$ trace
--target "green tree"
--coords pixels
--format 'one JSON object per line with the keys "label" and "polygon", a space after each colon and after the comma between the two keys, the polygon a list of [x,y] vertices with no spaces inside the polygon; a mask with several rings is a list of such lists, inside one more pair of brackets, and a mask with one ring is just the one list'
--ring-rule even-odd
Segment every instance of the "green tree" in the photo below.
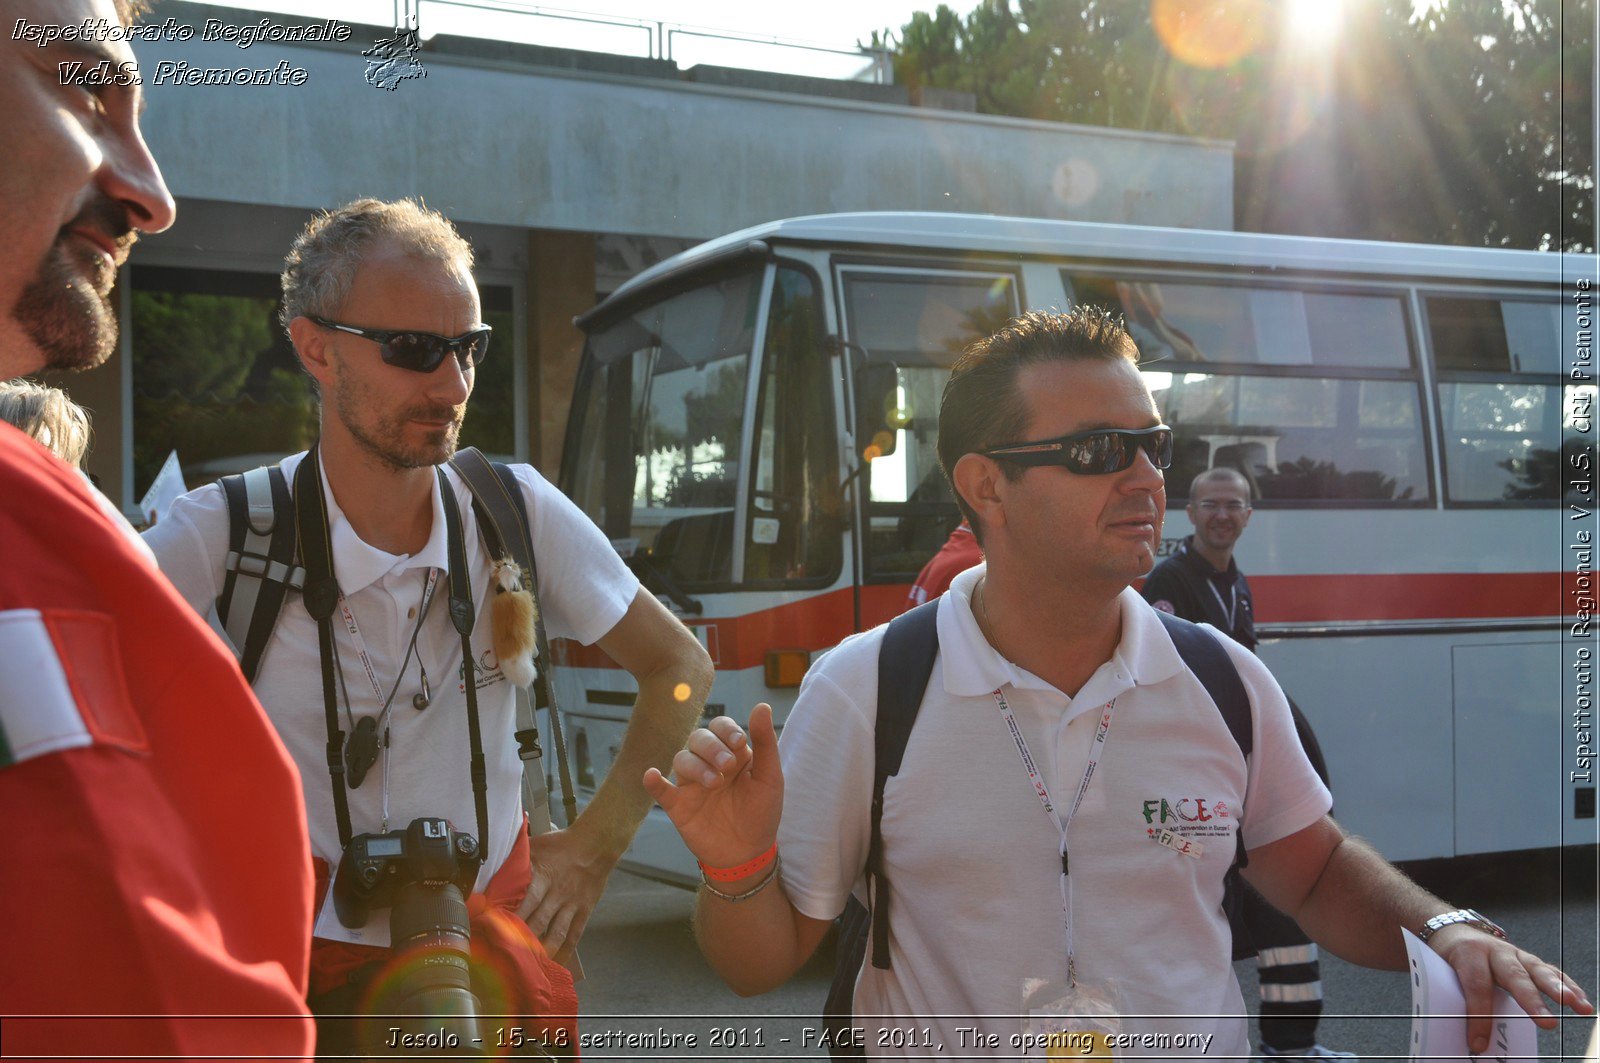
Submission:
{"label": "green tree", "polygon": [[1451,0],[1418,16],[1410,0],[1351,0],[1338,41],[1320,48],[1296,47],[1280,5],[1261,0],[985,0],[963,17],[944,4],[872,43],[893,50],[896,77],[916,93],[929,86],[973,92],[981,112],[1230,139],[1236,143],[1236,225],[1242,229],[1378,239],[1576,250],[1593,248],[1594,200],[1591,71],[1595,0]]}

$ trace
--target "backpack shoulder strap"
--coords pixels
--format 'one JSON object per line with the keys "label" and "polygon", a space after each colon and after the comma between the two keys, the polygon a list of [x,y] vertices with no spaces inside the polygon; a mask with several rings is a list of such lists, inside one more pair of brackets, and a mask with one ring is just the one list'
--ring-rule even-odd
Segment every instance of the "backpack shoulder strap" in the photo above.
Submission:
{"label": "backpack shoulder strap", "polygon": [[[1156,614],[1163,624],[1185,664],[1195,675],[1216,705],[1241,753],[1248,762],[1253,750],[1253,719],[1248,694],[1236,668],[1218,638],[1205,631],[1198,625],[1156,609]],[[1241,831],[1237,835],[1235,866],[1242,868],[1248,863]]]}
{"label": "backpack shoulder strap", "polygon": [[873,965],[885,969],[890,967],[888,940],[889,903],[884,874],[881,823],[886,780],[899,772],[905,749],[927,687],[938,650],[937,619],[938,602],[936,598],[892,620],[880,646],[875,733],[875,763],[871,815],[871,829],[866,869],[872,921]]}
{"label": "backpack shoulder strap", "polygon": [[824,1006],[824,1024],[829,1033],[829,1054],[834,1060],[864,1057],[864,1047],[848,1035],[853,1009],[854,987],[865,960],[870,937],[875,967],[890,968],[888,941],[888,893],[883,872],[881,822],[886,779],[897,774],[937,656],[937,597],[890,621],[880,647],[878,671],[878,697],[874,741],[874,774],[869,847],[866,864],[867,888],[871,909],[850,896],[840,920],[834,975]]}
{"label": "backpack shoulder strap", "polygon": [[1215,703],[1242,754],[1248,758],[1253,751],[1253,720],[1247,692],[1236,668],[1219,640],[1196,624],[1158,610],[1156,614],[1161,620],[1185,664],[1195,675]]}
{"label": "backpack shoulder strap", "polygon": [[514,474],[508,465],[491,461],[475,447],[467,447],[457,452],[450,462],[451,467],[465,480],[473,497],[473,504],[489,553],[496,558],[510,556],[533,578],[533,555],[528,522]]}
{"label": "backpack shoulder strap", "polygon": [[[468,485],[481,535],[491,558],[509,557],[523,570],[527,590],[533,599],[538,662],[531,700],[527,690],[518,687],[516,737],[520,757],[524,762],[524,799],[534,833],[542,832],[548,823],[548,796],[535,714],[536,707],[550,711],[566,823],[570,824],[576,817],[576,802],[555,695],[550,680],[550,656],[542,609],[538,603],[537,569],[531,541],[531,527],[520,486],[510,465],[491,461],[474,446],[459,450],[449,463]],[[541,807],[546,824],[538,822]]]}
{"label": "backpack shoulder strap", "polygon": [[289,590],[303,588],[304,570],[299,564],[293,500],[282,467],[273,464],[221,479],[228,510],[230,529],[230,549],[225,562],[224,586],[218,600],[218,616],[240,656],[240,667],[248,682],[254,682],[263,654]]}

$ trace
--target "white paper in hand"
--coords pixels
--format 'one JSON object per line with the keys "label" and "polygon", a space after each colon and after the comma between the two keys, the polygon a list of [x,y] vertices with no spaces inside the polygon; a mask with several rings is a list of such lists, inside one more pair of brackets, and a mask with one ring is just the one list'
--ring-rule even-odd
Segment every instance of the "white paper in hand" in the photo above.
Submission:
{"label": "white paper in hand", "polygon": [[1493,997],[1493,1012],[1489,1048],[1480,1056],[1471,1055],[1466,1041],[1466,999],[1456,974],[1447,961],[1408,930],[1403,931],[1409,962],[1413,1002],[1413,1018],[1410,1048],[1410,1059],[1460,1063],[1471,1061],[1506,1061],[1537,1058],[1536,1028],[1531,1019],[1504,990],[1496,988]]}

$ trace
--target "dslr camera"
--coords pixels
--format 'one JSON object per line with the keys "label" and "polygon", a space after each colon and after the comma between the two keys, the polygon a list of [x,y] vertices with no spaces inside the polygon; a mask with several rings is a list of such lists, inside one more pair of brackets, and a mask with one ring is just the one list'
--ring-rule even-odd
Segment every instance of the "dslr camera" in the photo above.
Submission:
{"label": "dslr camera", "polygon": [[353,929],[366,925],[373,907],[390,906],[391,947],[402,973],[382,994],[373,1011],[398,1016],[393,1024],[402,1030],[402,1044],[429,1044],[436,1038],[469,1052],[482,1047],[478,1022],[479,1004],[472,991],[470,975],[470,929],[465,897],[471,892],[482,858],[479,842],[441,818],[415,818],[405,830],[355,836],[344,850],[334,878],[333,901],[340,923]]}

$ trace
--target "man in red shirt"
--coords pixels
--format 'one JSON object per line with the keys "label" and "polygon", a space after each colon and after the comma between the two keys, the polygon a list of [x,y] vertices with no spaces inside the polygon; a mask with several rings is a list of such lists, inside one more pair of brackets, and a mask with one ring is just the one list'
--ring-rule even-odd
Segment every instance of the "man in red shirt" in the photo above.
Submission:
{"label": "man in red shirt", "polygon": [[982,551],[967,521],[962,520],[939,550],[922,569],[908,593],[905,609],[913,608],[940,595],[947,589],[956,575],[980,563],[983,558]]}
{"label": "man in red shirt", "polygon": [[[0,807],[8,824],[0,848],[0,894],[10,915],[0,985],[6,1054],[83,1058],[309,1056],[312,1029],[304,1010],[311,880],[303,809],[296,772],[226,650],[99,507],[78,475],[17,429],[0,424],[0,752]],[[97,365],[114,349],[118,325],[110,291],[137,231],[158,232],[172,224],[175,206],[137,128],[142,91],[131,76],[133,53],[117,31],[133,17],[126,0],[0,0],[0,137],[9,155],[0,173],[0,378]],[[63,76],[62,64],[82,62],[83,82]]]}

